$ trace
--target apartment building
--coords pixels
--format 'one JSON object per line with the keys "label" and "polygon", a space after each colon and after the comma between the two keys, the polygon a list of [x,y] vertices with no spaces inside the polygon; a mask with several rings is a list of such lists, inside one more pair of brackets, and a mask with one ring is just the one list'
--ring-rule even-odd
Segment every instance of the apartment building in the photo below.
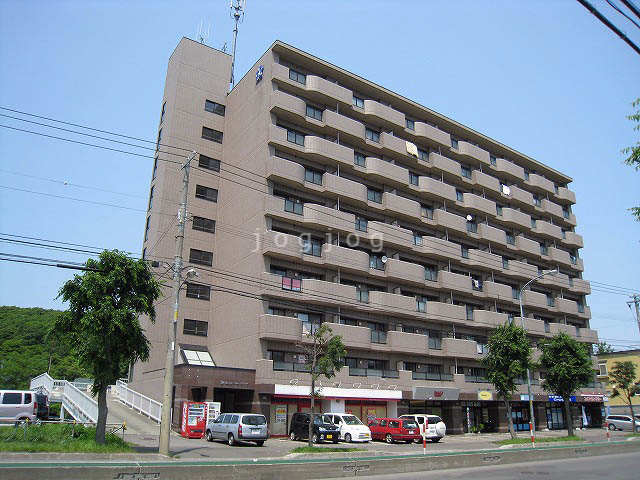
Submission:
{"label": "apartment building", "polygon": [[[598,354],[598,371],[597,376],[598,380],[604,384],[609,402],[605,405],[608,407],[610,414],[624,414],[628,415],[631,413],[628,404],[623,394],[615,397],[611,396],[615,387],[609,373],[616,363],[631,361],[636,367],[637,375],[636,380],[640,382],[640,349],[629,350]],[[631,399],[635,414],[640,414],[640,395],[636,395]]]}
{"label": "apartment building", "polygon": [[[558,268],[560,273],[543,277],[522,294],[526,325],[533,347],[544,338],[563,331],[590,345],[597,342],[597,333],[589,327],[588,282],[582,279],[581,236],[576,232],[575,201],[568,176],[406,98],[277,40],[229,93],[231,56],[183,37],[170,58],[158,130],[158,159],[154,162],[144,244],[144,257],[153,262],[159,277],[170,277],[165,261],[172,263],[177,210],[183,175],[179,165],[191,150],[198,152],[191,167],[184,252],[185,264],[200,274],[181,291],[178,325],[174,409],[183,400],[221,400],[224,410],[262,411],[270,420],[272,434],[285,436],[292,413],[309,410],[309,378],[300,346],[305,334],[324,321],[342,337],[348,352],[343,367],[331,380],[322,379],[322,411],[350,411],[363,419],[414,412],[441,414],[453,434],[482,423],[497,431],[506,429],[506,415],[480,364],[491,329],[512,319],[519,323],[519,293],[524,284],[545,269]],[[161,399],[168,328],[173,314],[169,289],[156,305],[157,322],[144,324],[153,346],[150,360],[132,367],[131,387],[155,399]],[[543,372],[535,371],[532,379],[537,425],[541,428],[562,426],[564,412],[539,386]],[[603,390],[596,382],[578,396],[594,425],[600,423]],[[516,428],[528,429],[527,403],[514,405]]]}

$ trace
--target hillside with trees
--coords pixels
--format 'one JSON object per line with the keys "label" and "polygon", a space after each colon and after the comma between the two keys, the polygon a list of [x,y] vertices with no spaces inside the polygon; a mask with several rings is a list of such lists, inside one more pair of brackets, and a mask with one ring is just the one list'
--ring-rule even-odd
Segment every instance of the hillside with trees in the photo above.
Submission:
{"label": "hillside with trees", "polygon": [[73,353],[69,343],[66,339],[57,337],[50,332],[56,320],[62,313],[61,311],[36,308],[24,308],[9,306],[0,306],[0,389],[28,389],[31,378],[48,371],[53,378],[65,378],[71,380],[78,377],[89,377],[87,370],[81,367]]}

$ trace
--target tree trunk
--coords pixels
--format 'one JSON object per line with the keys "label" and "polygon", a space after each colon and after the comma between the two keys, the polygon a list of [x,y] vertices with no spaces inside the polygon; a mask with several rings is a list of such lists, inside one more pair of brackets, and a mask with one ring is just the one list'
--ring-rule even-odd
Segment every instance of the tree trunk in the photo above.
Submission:
{"label": "tree trunk", "polygon": [[634,413],[632,402],[632,397],[628,391],[627,393],[627,398],[629,402],[629,404],[632,420],[632,432],[637,433],[636,420]]}
{"label": "tree trunk", "polygon": [[96,430],[95,440],[97,444],[105,444],[106,425],[107,415],[108,411],[106,397],[107,387],[102,385],[98,393],[98,417],[97,421]]}
{"label": "tree trunk", "polygon": [[511,402],[506,397],[504,400],[507,411],[508,423],[509,432],[511,436],[512,439],[518,438],[515,432],[513,424],[512,411]]}
{"label": "tree trunk", "polygon": [[308,434],[308,446],[311,447],[313,446],[313,441],[312,439],[314,423],[314,415],[313,415],[315,395],[315,378],[312,372],[311,389],[311,407],[309,427]]}
{"label": "tree trunk", "polygon": [[574,434],[573,416],[572,414],[570,402],[570,395],[568,396],[563,396],[565,410],[565,414],[567,425],[568,436],[573,436]]}

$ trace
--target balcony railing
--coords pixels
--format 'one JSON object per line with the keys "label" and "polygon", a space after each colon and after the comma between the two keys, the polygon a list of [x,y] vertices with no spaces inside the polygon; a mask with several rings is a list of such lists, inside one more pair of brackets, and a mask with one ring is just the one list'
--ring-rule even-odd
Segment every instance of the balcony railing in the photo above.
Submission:
{"label": "balcony railing", "polygon": [[281,362],[273,361],[273,369],[279,371],[289,371],[304,372],[308,373],[310,370],[306,364],[295,363],[291,362]]}
{"label": "balcony railing", "polygon": [[424,372],[417,372],[413,371],[412,374],[412,379],[417,380],[425,380],[448,381],[453,381],[453,375],[451,374],[442,373],[434,372],[436,373]]}
{"label": "balcony railing", "polygon": [[485,376],[469,375],[465,375],[465,380],[466,382],[477,383],[487,383],[488,381]]}
{"label": "balcony railing", "polygon": [[374,343],[386,343],[387,339],[387,334],[385,331],[373,330],[371,332],[371,342]]}
{"label": "balcony railing", "polygon": [[363,368],[349,367],[349,376],[367,376],[387,378],[399,378],[399,372],[394,370],[374,369]]}

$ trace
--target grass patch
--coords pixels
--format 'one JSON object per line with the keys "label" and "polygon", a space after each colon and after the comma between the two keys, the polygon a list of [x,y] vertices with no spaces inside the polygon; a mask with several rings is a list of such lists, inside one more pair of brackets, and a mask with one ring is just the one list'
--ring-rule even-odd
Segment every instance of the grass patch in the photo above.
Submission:
{"label": "grass patch", "polygon": [[34,424],[27,427],[25,436],[25,431],[23,427],[6,426],[0,427],[0,451],[7,452],[69,452],[92,453],[128,453],[133,451],[129,444],[114,434],[107,434],[105,445],[100,445],[95,443],[95,427],[86,427],[82,425],[60,424],[44,424],[38,425]]}
{"label": "grass patch", "polygon": [[625,436],[629,437],[640,437],[640,433],[630,433]]}
{"label": "grass patch", "polygon": [[[546,443],[561,442],[584,441],[581,437],[574,435],[573,436],[551,437],[536,437],[536,443]],[[524,444],[530,444],[531,442],[530,437],[522,437],[524,438],[508,439],[493,442],[494,444],[501,445]]]}
{"label": "grass patch", "polygon": [[345,452],[366,451],[366,449],[355,448],[335,447],[324,447],[306,446],[304,447],[298,447],[290,451],[290,453],[334,453]]}

